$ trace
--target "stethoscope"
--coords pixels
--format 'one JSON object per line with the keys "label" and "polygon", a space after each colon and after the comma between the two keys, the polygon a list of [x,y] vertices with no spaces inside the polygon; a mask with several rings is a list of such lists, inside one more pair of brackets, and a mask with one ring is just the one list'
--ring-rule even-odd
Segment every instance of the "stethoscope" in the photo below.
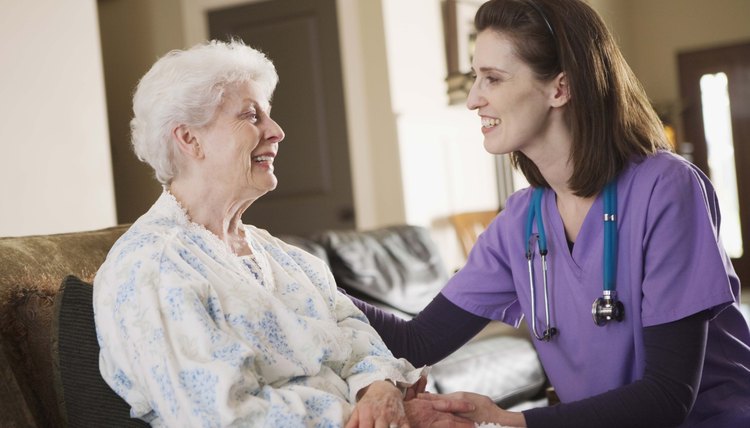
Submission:
{"label": "stethoscope", "polygon": [[[551,325],[548,292],[547,261],[548,247],[542,217],[541,202],[544,188],[534,188],[527,218],[525,231],[526,241],[526,256],[528,264],[531,304],[531,329],[537,340],[548,341],[554,336],[559,333],[558,329]],[[592,305],[591,313],[596,325],[602,326],[611,320],[622,321],[624,314],[624,305],[617,299],[616,286],[617,235],[616,220],[617,203],[616,190],[616,180],[613,180],[605,186],[603,193],[604,217],[603,284],[603,292],[602,297],[596,299]],[[533,263],[534,247],[536,243],[541,258],[546,329],[540,334],[537,328],[536,315],[535,286]],[[532,234],[532,228],[535,221],[537,225],[537,234]]]}

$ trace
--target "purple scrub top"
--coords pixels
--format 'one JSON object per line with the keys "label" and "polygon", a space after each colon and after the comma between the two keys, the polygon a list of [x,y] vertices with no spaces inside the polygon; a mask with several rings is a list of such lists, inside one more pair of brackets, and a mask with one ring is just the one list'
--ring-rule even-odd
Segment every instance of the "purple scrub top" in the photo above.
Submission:
{"label": "purple scrub top", "polygon": [[[644,375],[643,328],[678,320],[710,308],[713,318],[709,325],[707,349],[699,394],[687,425],[739,411],[750,413],[750,331],[738,308],[740,283],[718,239],[719,209],[712,185],[694,165],[671,153],[661,152],[627,165],[617,181],[617,214],[618,246],[616,291],[625,308],[624,321],[595,326],[591,313],[592,302],[602,295],[603,273],[603,200],[598,196],[583,223],[572,252],[569,248],[553,190],[545,189],[541,204],[549,251],[547,260],[551,320],[560,333],[549,342],[533,341],[549,379],[563,402],[579,400],[631,383]],[[464,266],[441,291],[454,304],[477,315],[518,326],[522,318],[531,316],[528,266],[525,254],[525,225],[533,189],[524,189],[510,196],[504,209],[477,241]],[[536,313],[538,331],[546,329],[540,257],[535,250]]]}

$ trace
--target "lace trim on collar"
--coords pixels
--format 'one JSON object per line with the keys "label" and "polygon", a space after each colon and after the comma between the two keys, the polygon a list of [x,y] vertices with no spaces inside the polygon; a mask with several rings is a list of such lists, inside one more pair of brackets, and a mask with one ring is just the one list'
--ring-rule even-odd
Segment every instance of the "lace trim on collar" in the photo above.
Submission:
{"label": "lace trim on collar", "polygon": [[[184,225],[189,231],[207,236],[214,244],[218,248],[222,248],[227,255],[241,261],[243,257],[236,254],[227,243],[222,240],[214,233],[203,225],[192,220],[187,211],[175,196],[171,193],[167,187],[163,187],[163,194],[164,200],[169,202],[178,214],[176,219],[178,223]],[[242,224],[245,232],[245,239],[253,253],[251,256],[257,264],[259,262],[255,258],[259,256],[262,251],[258,251],[259,246],[255,245],[256,243],[252,237],[249,228]]]}

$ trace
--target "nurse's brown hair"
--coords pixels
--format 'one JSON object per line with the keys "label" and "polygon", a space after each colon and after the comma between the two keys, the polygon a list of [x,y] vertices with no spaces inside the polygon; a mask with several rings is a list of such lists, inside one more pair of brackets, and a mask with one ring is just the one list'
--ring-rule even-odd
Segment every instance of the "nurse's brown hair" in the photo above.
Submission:
{"label": "nurse's brown hair", "polygon": [[[571,156],[573,172],[568,184],[575,194],[582,197],[597,195],[609,181],[620,173],[630,158],[649,155],[660,149],[670,150],[662,124],[647,97],[643,88],[624,59],[613,37],[600,17],[591,7],[581,0],[490,0],[480,7],[475,17],[475,25],[478,32],[489,30],[501,33],[513,42],[516,54],[534,71],[539,79],[549,81],[564,71],[568,83],[571,97],[566,106],[566,115],[573,137]],[[521,152],[512,152],[511,162],[520,169],[532,186],[549,186],[536,165]]]}

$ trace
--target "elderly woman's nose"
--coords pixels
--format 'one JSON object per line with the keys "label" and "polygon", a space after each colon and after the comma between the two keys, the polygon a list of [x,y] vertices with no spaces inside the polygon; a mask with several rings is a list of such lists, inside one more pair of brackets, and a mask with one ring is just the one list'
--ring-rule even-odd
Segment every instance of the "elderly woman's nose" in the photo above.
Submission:
{"label": "elderly woman's nose", "polygon": [[271,118],[271,123],[266,132],[266,138],[273,141],[278,142],[282,141],[285,137],[285,133],[278,123]]}

